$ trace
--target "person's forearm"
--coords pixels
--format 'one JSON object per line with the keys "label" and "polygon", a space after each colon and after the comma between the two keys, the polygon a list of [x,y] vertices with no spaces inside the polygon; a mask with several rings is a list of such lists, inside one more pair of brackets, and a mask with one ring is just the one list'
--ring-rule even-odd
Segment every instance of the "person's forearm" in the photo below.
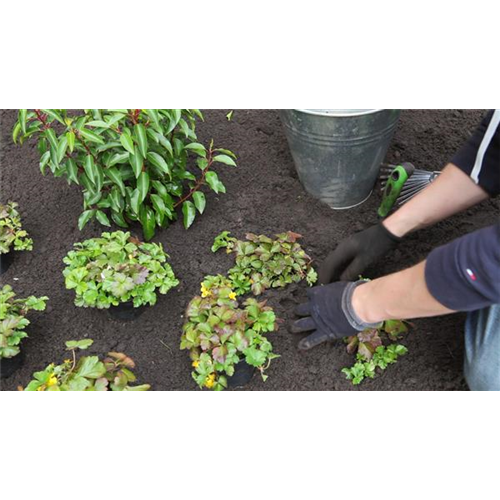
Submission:
{"label": "person's forearm", "polygon": [[388,276],[368,282],[357,287],[353,294],[352,303],[355,312],[364,323],[375,323],[391,319],[407,319],[437,316],[455,312],[440,304],[430,293],[425,282],[425,261],[416,266]]}
{"label": "person's forearm", "polygon": [[470,207],[488,198],[488,194],[465,173],[453,164],[449,164],[435,181],[396,212],[383,221],[384,226],[395,236],[402,237],[411,232],[424,227],[429,226]]}

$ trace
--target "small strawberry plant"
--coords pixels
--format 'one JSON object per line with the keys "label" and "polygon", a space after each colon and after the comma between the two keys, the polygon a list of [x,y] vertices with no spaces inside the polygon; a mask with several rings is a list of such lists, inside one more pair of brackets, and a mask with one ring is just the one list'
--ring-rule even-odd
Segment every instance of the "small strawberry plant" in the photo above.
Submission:
{"label": "small strawberry plant", "polygon": [[189,304],[186,311],[186,319],[181,340],[181,349],[189,350],[194,370],[192,375],[199,387],[217,390],[224,390],[228,384],[227,377],[233,376],[237,363],[245,362],[259,370],[264,381],[266,378],[265,371],[269,366],[270,362],[279,356],[272,352],[272,345],[264,334],[277,330],[275,313],[266,304],[251,298],[244,301],[241,306],[237,300],[237,293],[231,288],[232,282],[221,276],[212,276],[206,278],[201,287],[201,295],[194,298]]}
{"label": "small strawberry plant", "polygon": [[225,231],[216,237],[212,249],[213,253],[222,248],[226,248],[226,252],[235,254],[235,266],[229,270],[228,276],[235,291],[239,296],[251,291],[255,295],[260,295],[267,289],[284,287],[289,284],[299,282],[304,279],[312,286],[317,280],[317,275],[312,266],[312,261],[297,241],[302,236],[292,232],[278,234],[274,240],[263,235],[258,236],[252,233],[246,234],[246,241],[238,240],[230,236],[229,232]]}
{"label": "small strawberry plant", "polygon": [[97,356],[82,356],[77,359],[76,350],[87,350],[94,342],[90,339],[66,342],[67,350],[71,352],[71,357],[65,360],[60,365],[50,364],[42,371],[33,374],[33,379],[24,390],[29,391],[144,391],[151,389],[149,385],[132,386],[128,384],[136,382],[136,377],[131,370],[135,368],[135,364],[132,359],[122,353],[111,352],[102,360]]}
{"label": "small strawberry plant", "polygon": [[360,354],[357,355],[357,361],[352,367],[343,369],[342,372],[346,375],[347,379],[351,381],[353,385],[358,385],[366,378],[374,378],[376,374],[376,369],[385,370],[388,365],[395,363],[400,356],[407,354],[408,350],[405,346],[398,344],[392,344],[386,347],[384,346],[378,346],[370,359],[368,360]]}
{"label": "small strawberry plant", "polygon": [[14,142],[22,143],[32,137],[37,137],[40,156],[40,168],[43,174],[48,169],[54,176],[67,178],[68,183],[80,185],[83,191],[83,211],[77,224],[81,230],[93,217],[104,226],[110,226],[110,219],[120,227],[127,228],[131,222],[140,222],[146,242],[153,237],[157,228],[164,228],[177,218],[177,211],[182,211],[185,228],[192,226],[197,213],[203,214],[206,204],[206,198],[202,188],[206,186],[217,194],[225,193],[226,189],[214,168],[216,164],[236,166],[234,153],[225,149],[214,148],[213,142],[207,147],[197,141],[196,130],[196,119],[203,119],[202,113],[195,109],[100,109],[71,111],[60,109],[20,110],[13,132]]}
{"label": "small strawberry plant", "polygon": [[30,323],[26,316],[31,310],[40,311],[45,310],[46,304],[48,297],[38,297],[32,296],[22,299],[16,299],[16,295],[10,285],[5,285],[0,291],[0,361],[3,357],[4,359],[12,358],[20,353],[20,344],[22,340],[28,336],[25,330]]}
{"label": "small strawberry plant", "polygon": [[374,378],[376,374],[376,369],[385,370],[389,364],[395,363],[400,356],[407,354],[408,350],[402,345],[394,343],[387,346],[383,346],[382,334],[385,334],[390,341],[394,342],[398,341],[402,334],[408,332],[408,327],[406,322],[398,320],[387,320],[378,328],[368,329],[346,339],[348,354],[356,354],[356,362],[352,367],[343,369],[342,372],[346,375],[347,379],[352,381],[353,385],[358,385],[366,378]]}
{"label": "small strawberry plant", "polygon": [[18,204],[13,202],[10,202],[5,205],[0,204],[0,254],[6,254],[12,249],[16,251],[32,250],[33,246],[33,241],[28,237],[28,233],[22,227],[20,215],[17,210]]}
{"label": "small strawberry plant", "polygon": [[165,294],[179,283],[167,261],[168,256],[164,251],[161,244],[141,242],[126,232],[118,231],[113,233],[103,233],[101,237],[74,244],[75,249],[69,252],[63,261],[67,266],[63,272],[67,289],[76,290],[75,305],[79,307],[95,307],[103,310],[132,300],[135,307],[156,304],[157,293]]}

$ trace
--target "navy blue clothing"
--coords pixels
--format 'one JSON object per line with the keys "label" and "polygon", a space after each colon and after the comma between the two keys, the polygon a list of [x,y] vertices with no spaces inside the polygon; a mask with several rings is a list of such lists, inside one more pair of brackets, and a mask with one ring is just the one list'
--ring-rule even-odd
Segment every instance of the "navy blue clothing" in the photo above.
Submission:
{"label": "navy blue clothing", "polygon": [[[430,293],[442,304],[450,309],[458,311],[473,311],[500,303],[500,223],[499,223],[464,236],[431,252],[427,260],[425,272],[426,282]],[[490,195],[494,196],[500,194],[500,109],[488,113],[475,133],[453,158],[452,162],[467,174]]]}
{"label": "navy blue clothing", "polygon": [[500,195],[500,110],[491,110],[485,117],[475,132],[459,151],[454,156],[450,162],[454,164],[467,174],[491,196]]}
{"label": "navy blue clothing", "polygon": [[426,282],[430,293],[442,304],[448,308],[457,311],[472,311],[484,308],[494,304],[500,304],[500,223],[479,230],[455,240],[432,251],[427,260],[425,272]]}

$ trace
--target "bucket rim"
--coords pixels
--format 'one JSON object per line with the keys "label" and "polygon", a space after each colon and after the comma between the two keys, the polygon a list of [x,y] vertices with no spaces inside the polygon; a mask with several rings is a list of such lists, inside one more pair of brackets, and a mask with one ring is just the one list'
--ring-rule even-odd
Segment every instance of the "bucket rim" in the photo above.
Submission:
{"label": "bucket rim", "polygon": [[307,109],[294,109],[302,113],[316,116],[331,117],[353,117],[364,116],[381,112],[386,111],[385,109],[378,109],[358,110],[351,112],[336,112],[334,113],[317,110]]}

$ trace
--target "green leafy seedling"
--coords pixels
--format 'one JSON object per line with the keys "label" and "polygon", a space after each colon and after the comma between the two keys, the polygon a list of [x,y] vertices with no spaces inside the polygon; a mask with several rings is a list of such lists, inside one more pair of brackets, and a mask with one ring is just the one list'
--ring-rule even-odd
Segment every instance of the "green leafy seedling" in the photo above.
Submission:
{"label": "green leafy seedling", "polygon": [[29,336],[25,330],[30,323],[26,316],[31,310],[37,311],[41,311],[45,310],[48,297],[38,297],[32,296],[22,299],[17,299],[15,293],[10,285],[4,285],[0,290],[0,360],[3,358],[12,358],[20,353],[21,340]]}
{"label": "green leafy seedling", "polygon": [[255,295],[260,295],[266,290],[272,288],[282,288],[292,283],[297,283],[304,279],[312,286],[317,280],[317,274],[312,265],[312,261],[298,242],[302,235],[291,232],[279,234],[273,239],[263,235],[259,236],[249,232],[244,241],[231,237],[229,232],[225,231],[216,237],[212,249],[213,253],[222,248],[226,248],[226,253],[235,253],[235,266],[228,271],[228,276],[235,291],[240,296],[250,291]]}
{"label": "green leafy seedling", "polygon": [[367,378],[373,379],[375,377],[377,368],[383,371],[391,364],[396,363],[399,357],[407,354],[408,350],[405,346],[397,344],[392,344],[387,347],[381,346],[377,347],[370,360],[367,360],[362,354],[358,354],[356,363],[352,367],[343,369],[342,371],[346,376],[347,379],[351,381],[353,385],[358,385]]}
{"label": "green leafy seedling", "polygon": [[88,349],[94,342],[90,339],[66,342],[67,350],[71,352],[72,359],[66,359],[61,365],[50,364],[43,370],[33,374],[33,380],[26,386],[25,391],[145,391],[151,388],[148,384],[134,386],[130,384],[136,381],[136,376],[132,371],[135,367],[134,361],[123,353],[110,352],[106,358],[101,359],[97,356],[82,356],[78,359],[75,351]]}
{"label": "green leafy seedling", "polygon": [[66,288],[76,292],[75,305],[79,307],[93,307],[104,309],[126,302],[132,301],[135,307],[155,304],[157,300],[157,293],[166,294],[179,283],[167,261],[168,257],[161,244],[141,242],[128,233],[118,231],[113,233],[103,233],[100,238],[93,238],[74,245],[75,250],[70,251],[64,259],[66,267],[63,272]]}
{"label": "green leafy seedling", "polygon": [[276,317],[272,309],[263,302],[248,298],[240,305],[230,280],[222,276],[208,276],[201,285],[201,296],[197,296],[189,303],[185,315],[186,319],[181,340],[181,349],[189,350],[194,370],[192,375],[199,387],[215,390],[224,390],[227,386],[227,378],[234,374],[236,364],[243,361],[254,367],[261,373],[263,380],[267,379],[265,372],[273,359],[279,356],[273,352],[272,345],[265,336],[277,329]]}
{"label": "green leafy seedling", "polygon": [[0,254],[7,254],[12,249],[15,251],[31,251],[33,248],[33,240],[28,237],[28,233],[22,227],[21,219],[18,210],[17,212],[18,203],[10,202],[5,205],[0,204]]}
{"label": "green leafy seedling", "polygon": [[344,368],[342,371],[346,376],[354,385],[358,385],[366,378],[374,378],[376,374],[376,367],[384,371],[389,364],[395,363],[399,357],[407,353],[407,348],[398,344],[391,344],[387,347],[383,346],[382,335],[386,334],[388,339],[394,342],[400,339],[402,335],[408,331],[408,323],[401,320],[389,320],[382,323],[379,328],[372,328],[359,333],[346,339],[348,354],[356,354],[356,362],[352,367]]}

